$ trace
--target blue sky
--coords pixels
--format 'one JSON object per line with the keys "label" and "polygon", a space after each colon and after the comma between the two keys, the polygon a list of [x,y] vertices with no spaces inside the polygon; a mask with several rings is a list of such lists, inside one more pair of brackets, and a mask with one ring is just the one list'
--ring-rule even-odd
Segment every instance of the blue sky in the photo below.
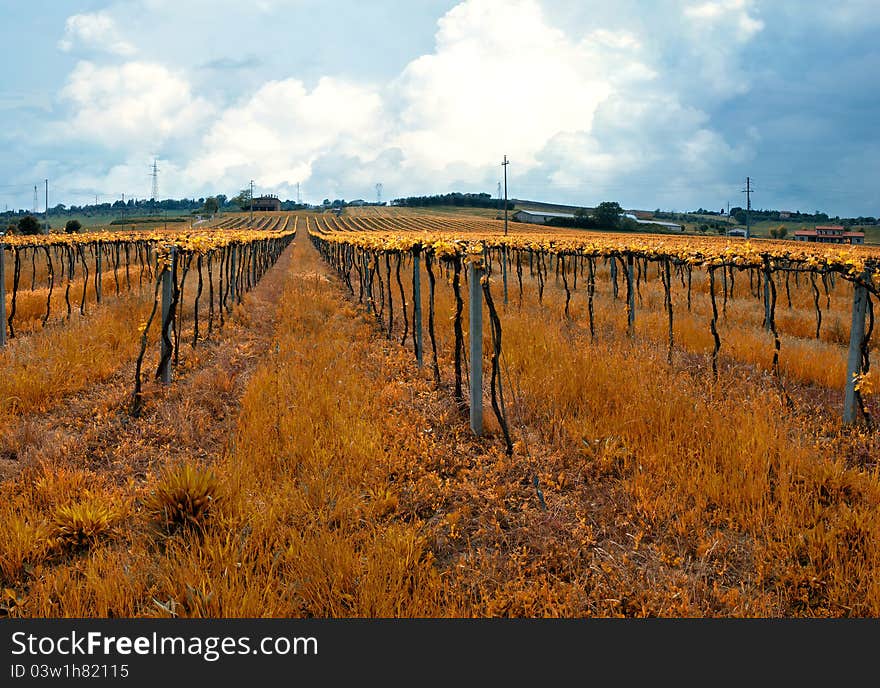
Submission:
{"label": "blue sky", "polygon": [[681,0],[596,2],[547,0],[383,1],[253,0],[249,4],[217,0],[0,0],[0,32],[6,67],[0,92],[0,208],[32,208],[34,184],[43,208],[44,179],[49,178],[49,205],[149,197],[151,161],[159,158],[159,197],[233,196],[253,179],[256,191],[294,199],[299,182],[303,200],[374,198],[380,182],[384,200],[407,195],[465,191],[497,193],[503,155],[508,155],[509,196],[587,206],[614,199],[626,208],[680,210],[744,205],[745,176],[753,178],[753,207],[825,212],[839,216],[880,215],[880,77],[880,8],[876,0],[841,0],[834,3],[786,0]]}

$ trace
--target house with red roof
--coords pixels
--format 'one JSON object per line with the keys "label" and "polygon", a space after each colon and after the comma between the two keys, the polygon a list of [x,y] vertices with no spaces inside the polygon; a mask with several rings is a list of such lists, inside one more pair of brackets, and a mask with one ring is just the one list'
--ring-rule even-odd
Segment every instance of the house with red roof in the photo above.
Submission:
{"label": "house with red roof", "polygon": [[830,225],[828,226],[817,226],[813,229],[805,229],[794,231],[794,239],[797,241],[804,241],[820,243],[841,244],[864,244],[865,235],[864,232],[850,231],[846,231],[843,226]]}

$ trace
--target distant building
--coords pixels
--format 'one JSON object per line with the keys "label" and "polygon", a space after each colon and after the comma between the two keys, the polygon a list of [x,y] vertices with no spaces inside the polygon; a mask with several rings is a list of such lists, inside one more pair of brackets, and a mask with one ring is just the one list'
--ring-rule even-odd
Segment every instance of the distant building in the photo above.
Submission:
{"label": "distant building", "polygon": [[851,232],[845,231],[844,226],[817,226],[813,229],[796,230],[793,238],[797,241],[803,241],[820,243],[843,244],[864,244],[864,240],[865,236],[864,232]]}
{"label": "distant building", "polygon": [[563,218],[574,219],[574,213],[558,213],[538,211],[520,210],[513,214],[513,220],[520,222],[524,222],[536,224],[545,224],[550,220],[556,218]]}
{"label": "distant building", "polygon": [[270,195],[268,196],[264,196],[253,198],[252,205],[253,210],[258,211],[281,211],[281,200],[276,196]]}
{"label": "distant building", "polygon": [[656,225],[664,228],[671,231],[681,232],[685,231],[684,230],[683,226],[679,224],[670,222],[651,220],[636,220],[637,223],[643,225]]}
{"label": "distant building", "polygon": [[780,219],[788,219],[792,216],[791,215],[790,211],[780,211],[779,214]]}
{"label": "distant building", "polygon": [[727,232],[727,236],[742,237],[746,237],[746,228],[735,227],[728,230]]}
{"label": "distant building", "polygon": [[367,202],[362,199],[355,199],[357,200],[349,201],[346,205],[353,206],[365,206]]}
{"label": "distant building", "polygon": [[679,224],[675,223],[649,219],[639,219],[638,215],[632,212],[623,213],[623,217],[624,217],[636,222],[637,224],[646,225],[656,225],[671,231],[683,232],[683,226]]}

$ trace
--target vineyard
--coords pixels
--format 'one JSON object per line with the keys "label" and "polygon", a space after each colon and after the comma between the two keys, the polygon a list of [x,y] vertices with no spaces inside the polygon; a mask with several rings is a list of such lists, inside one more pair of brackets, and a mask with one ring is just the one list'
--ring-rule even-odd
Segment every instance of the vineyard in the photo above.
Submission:
{"label": "vineyard", "polygon": [[339,216],[303,212],[235,214],[200,229],[3,238],[0,457],[0,521],[9,535],[0,546],[1,610],[11,616],[877,616],[880,612],[877,367],[872,365],[874,305],[880,292],[880,251],[874,248],[563,230],[477,217],[367,207]]}

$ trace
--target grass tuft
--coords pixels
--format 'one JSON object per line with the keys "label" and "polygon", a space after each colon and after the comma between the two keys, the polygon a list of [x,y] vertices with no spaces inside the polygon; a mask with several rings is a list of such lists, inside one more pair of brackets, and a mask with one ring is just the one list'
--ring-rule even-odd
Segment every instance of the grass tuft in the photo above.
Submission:
{"label": "grass tuft", "polygon": [[121,518],[120,508],[95,499],[91,498],[78,503],[59,506],[55,510],[50,523],[50,541],[56,549],[75,551],[86,549],[111,535]]}
{"label": "grass tuft", "polygon": [[169,534],[185,529],[202,530],[212,514],[221,498],[220,482],[213,470],[189,464],[180,464],[165,470],[154,491],[149,494],[144,504],[148,516],[164,531]]}

